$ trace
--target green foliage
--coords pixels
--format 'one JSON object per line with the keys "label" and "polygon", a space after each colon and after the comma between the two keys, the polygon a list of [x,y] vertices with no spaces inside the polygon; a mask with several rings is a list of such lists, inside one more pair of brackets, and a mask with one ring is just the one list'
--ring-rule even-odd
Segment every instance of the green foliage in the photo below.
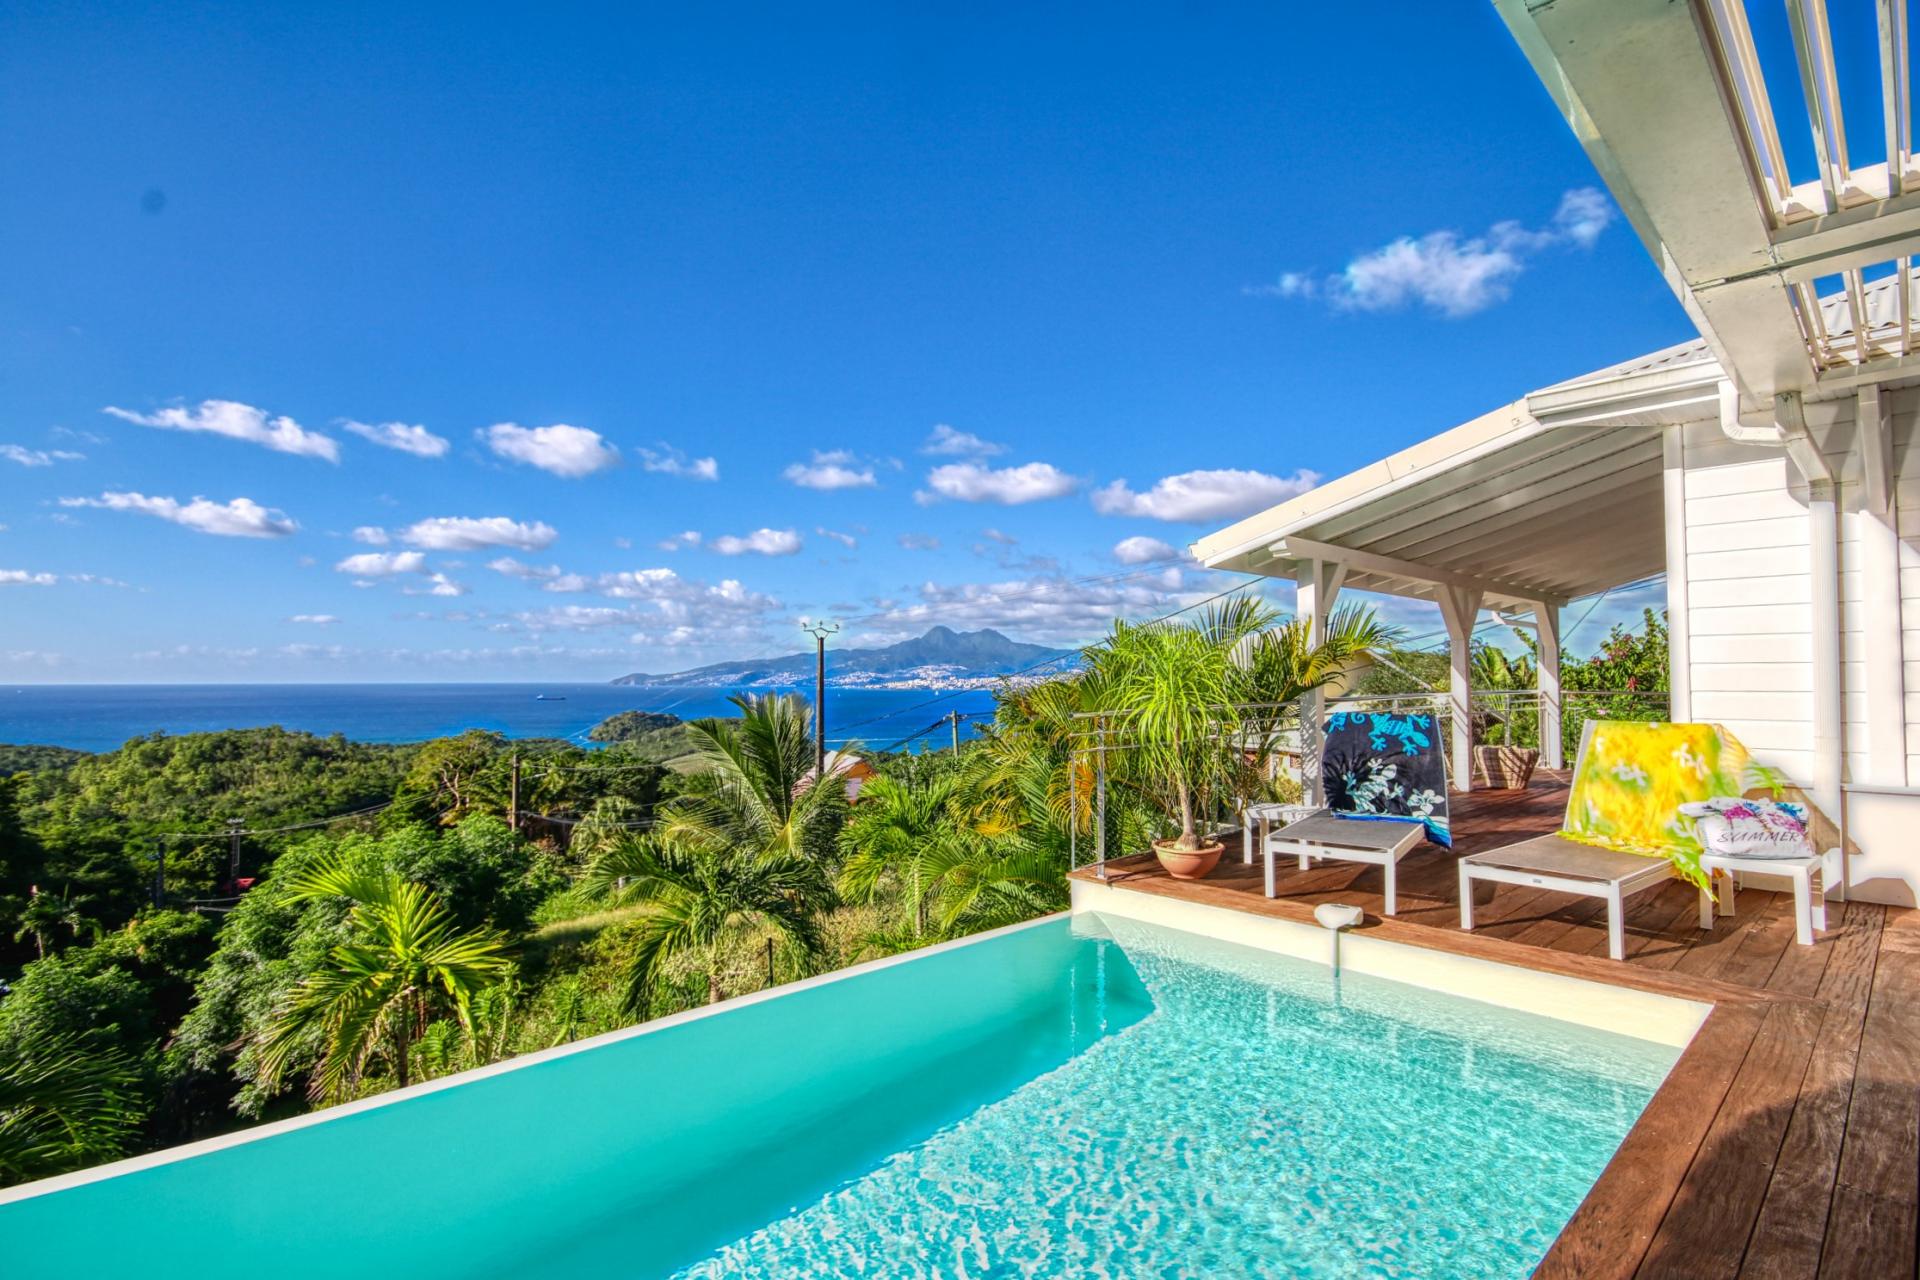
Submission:
{"label": "green foliage", "polygon": [[[177,894],[207,894],[226,877],[230,844],[224,835],[181,841],[177,833],[217,832],[233,817],[264,830],[379,805],[392,797],[411,747],[376,746],[270,728],[175,736],[157,734],[132,740],[118,750],[81,759],[62,769],[20,774],[12,783],[20,819],[42,848],[38,882],[93,901],[92,914],[111,925],[126,919],[150,897],[155,853],[165,848],[169,884]],[[243,874],[255,874],[278,850],[275,842],[250,841],[243,851]]]}
{"label": "green foliage", "polygon": [[1594,654],[1584,661],[1566,664],[1562,682],[1568,690],[1664,693],[1668,687],[1670,664],[1667,613],[1644,609],[1641,627],[1631,631],[1616,623]]}
{"label": "green foliage", "polygon": [[628,755],[669,765],[690,763],[696,749],[693,735],[679,717],[666,713],[627,711],[612,716],[592,728],[587,735],[591,741],[620,745]]}
{"label": "green foliage", "polygon": [[709,1004],[722,999],[719,950],[750,926],[770,927],[790,950],[810,960],[821,951],[816,915],[832,902],[823,864],[778,845],[755,850],[668,836],[644,835],[627,839],[594,862],[586,883],[613,902],[643,904],[649,909],[634,921],[635,943],[623,1006],[632,1013],[644,1015],[659,992],[662,970],[677,958],[695,958],[704,970]]}
{"label": "green foliage", "polygon": [[311,1072],[308,1093],[314,1101],[340,1102],[355,1095],[374,1064],[382,1063],[404,1088],[409,1082],[413,1049],[438,1014],[450,1013],[467,1033],[473,1034],[472,1004],[476,994],[505,977],[511,967],[505,939],[489,930],[463,929],[430,889],[365,859],[336,854],[313,864],[284,890],[290,903],[345,900],[348,940],[332,948],[321,968],[301,979],[258,1044],[261,1082],[271,1089],[283,1078],[292,1062],[318,1049],[318,1060]]}
{"label": "green foliage", "polygon": [[831,860],[846,808],[845,789],[839,785],[813,785],[814,749],[806,706],[799,698],[776,695],[730,699],[742,714],[734,719],[704,719],[693,723],[698,770],[684,779],[680,795],[664,809],[662,829],[674,839],[693,848],[732,848],[758,858],[793,857],[825,862]]}
{"label": "green foliage", "polygon": [[89,757],[91,753],[71,748],[39,744],[0,744],[0,778],[23,772],[57,771]]}
{"label": "green foliage", "polygon": [[0,1187],[111,1160],[127,1151],[140,1119],[136,1098],[137,1067],[124,1053],[102,1048],[82,1035],[61,1033],[25,1042],[0,1043]]}

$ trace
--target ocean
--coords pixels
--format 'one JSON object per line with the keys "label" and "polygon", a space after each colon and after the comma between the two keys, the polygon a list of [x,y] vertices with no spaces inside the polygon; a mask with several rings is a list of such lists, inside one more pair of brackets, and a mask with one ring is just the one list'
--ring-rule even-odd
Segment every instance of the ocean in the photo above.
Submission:
{"label": "ocean", "polygon": [[[511,738],[567,738],[585,746],[587,731],[610,715],[627,710],[666,711],[686,719],[734,714],[725,688],[658,688],[601,684],[386,684],[58,685],[0,686],[0,743],[54,745],[98,752],[156,731],[177,734],[269,725],[369,742],[408,742],[455,734],[471,728],[497,731]],[[826,737],[833,747],[853,741],[872,749],[951,743],[951,728],[940,718],[960,711],[962,738],[992,715],[993,695],[987,691],[828,689]]]}

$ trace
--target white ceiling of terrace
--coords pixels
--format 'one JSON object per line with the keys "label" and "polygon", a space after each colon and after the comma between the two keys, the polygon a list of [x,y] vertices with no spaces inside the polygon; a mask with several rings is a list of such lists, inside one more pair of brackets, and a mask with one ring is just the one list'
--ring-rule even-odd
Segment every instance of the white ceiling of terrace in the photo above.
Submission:
{"label": "white ceiling of terrace", "polygon": [[1429,462],[1394,482],[1372,486],[1348,502],[1315,512],[1300,500],[1273,509],[1197,544],[1196,553],[1214,568],[1290,577],[1301,560],[1326,558],[1347,563],[1346,587],[1433,599],[1447,585],[1484,590],[1488,606],[1522,606],[1540,599],[1560,603],[1659,573],[1665,566],[1660,429],[1648,425],[1550,429],[1534,421],[1500,439],[1496,446]]}
{"label": "white ceiling of terrace", "polygon": [[[1916,316],[1913,254],[1920,249],[1920,170],[1913,153],[1905,0],[1838,0],[1830,17],[1827,0],[1785,0],[1784,23],[1775,0],[1765,10],[1731,0],[1494,0],[1501,14],[1702,335],[1754,409],[1781,392],[1832,389],[1898,377],[1920,364],[1920,316]],[[1866,296],[1879,279],[1906,284],[1884,289],[1884,308]],[[1856,331],[1850,317],[1865,312],[1874,322]],[[1847,301],[1845,325],[1835,326],[1838,299]],[[1835,48],[1833,17],[1848,37]],[[1845,110],[1857,113],[1850,135]]]}

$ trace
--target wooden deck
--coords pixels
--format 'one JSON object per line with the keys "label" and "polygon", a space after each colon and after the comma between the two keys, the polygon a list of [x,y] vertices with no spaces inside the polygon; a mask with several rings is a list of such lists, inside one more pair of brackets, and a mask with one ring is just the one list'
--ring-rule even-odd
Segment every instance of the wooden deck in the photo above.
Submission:
{"label": "wooden deck", "polygon": [[1608,960],[1601,902],[1515,886],[1477,885],[1475,932],[1459,930],[1455,857],[1557,829],[1566,798],[1564,779],[1548,776],[1522,792],[1484,792],[1454,798],[1455,852],[1427,846],[1400,863],[1398,916],[1381,919],[1381,869],[1339,862],[1282,875],[1272,901],[1262,895],[1260,863],[1242,864],[1237,836],[1218,869],[1203,882],[1173,882],[1149,857],[1110,861],[1107,872],[1116,886],[1291,919],[1310,920],[1313,904],[1335,900],[1362,906],[1379,937],[1714,1001],[1714,1010],[1535,1275],[1586,1280],[1602,1277],[1914,1280],[1920,1219],[1920,911],[1865,903],[1831,904],[1829,930],[1810,949],[1794,945],[1791,895],[1743,889],[1733,917],[1706,933],[1698,928],[1694,891],[1676,881],[1628,903],[1626,961]]}

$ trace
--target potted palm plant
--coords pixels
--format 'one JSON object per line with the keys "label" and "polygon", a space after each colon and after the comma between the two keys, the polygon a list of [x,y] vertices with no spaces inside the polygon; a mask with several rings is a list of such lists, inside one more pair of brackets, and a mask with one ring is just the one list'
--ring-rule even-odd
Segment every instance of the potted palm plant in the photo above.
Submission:
{"label": "potted palm plant", "polygon": [[1161,866],[1176,879],[1197,879],[1211,872],[1225,849],[1222,841],[1200,833],[1197,817],[1214,784],[1221,781],[1226,761],[1219,742],[1238,728],[1229,688],[1229,649],[1203,628],[1159,624],[1136,627],[1117,622],[1108,646],[1108,705],[1115,709],[1115,730],[1129,741],[1129,753],[1144,782],[1163,797],[1181,824],[1177,837],[1152,842]]}

